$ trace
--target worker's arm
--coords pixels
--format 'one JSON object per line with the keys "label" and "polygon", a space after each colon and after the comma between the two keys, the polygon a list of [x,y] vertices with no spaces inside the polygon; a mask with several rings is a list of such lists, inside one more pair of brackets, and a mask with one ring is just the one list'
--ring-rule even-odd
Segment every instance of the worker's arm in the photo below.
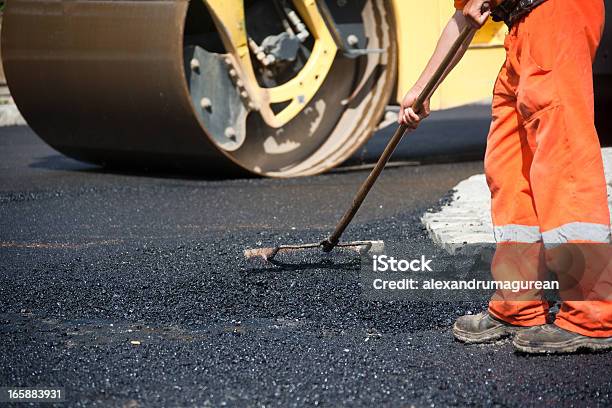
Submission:
{"label": "worker's arm", "polygon": [[[480,28],[486,21],[490,14],[489,10],[483,14],[481,11],[488,10],[487,4],[490,3],[485,0],[472,0],[461,10],[457,10],[448,23],[442,33],[432,56],[426,67],[412,89],[407,93],[402,102],[399,117],[399,124],[405,124],[412,129],[416,129],[422,119],[426,118],[430,114],[429,100],[426,101],[422,110],[418,113],[413,110],[412,106],[426,84],[431,78],[463,29],[468,25],[472,25],[475,28]],[[457,54],[451,65],[445,74],[442,80],[448,75],[461,59],[467,50],[474,34],[464,44]]]}

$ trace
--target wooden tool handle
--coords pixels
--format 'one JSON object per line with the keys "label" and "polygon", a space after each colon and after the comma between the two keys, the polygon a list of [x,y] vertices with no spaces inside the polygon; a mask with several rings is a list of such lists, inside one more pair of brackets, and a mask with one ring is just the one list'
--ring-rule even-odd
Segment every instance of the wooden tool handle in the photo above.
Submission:
{"label": "wooden tool handle", "polygon": [[[331,235],[324,241],[320,244],[325,252],[331,251],[338,243],[341,236],[354,217],[374,184],[389,160],[391,156],[402,139],[407,129],[407,125],[401,125],[390,140],[384,150],[376,165],[362,185],[355,196],[351,205],[339,222]],[[462,31],[435,72],[413,104],[413,109],[417,112],[423,109],[423,105],[432,95],[436,90],[458,52],[474,29],[467,25]]]}

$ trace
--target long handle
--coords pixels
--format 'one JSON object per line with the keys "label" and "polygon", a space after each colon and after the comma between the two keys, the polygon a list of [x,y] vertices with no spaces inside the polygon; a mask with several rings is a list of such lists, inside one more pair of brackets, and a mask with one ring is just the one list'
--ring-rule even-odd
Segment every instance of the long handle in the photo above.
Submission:
{"label": "long handle", "polygon": [[[341,236],[353,219],[372,187],[376,181],[407,130],[407,125],[401,125],[390,140],[374,168],[361,186],[354,198],[352,204],[338,223],[332,234],[324,241],[320,244],[325,252],[330,252],[338,243]],[[423,104],[432,96],[458,52],[474,29],[467,25],[462,31],[437,69],[420,94],[417,98],[413,106],[414,110],[418,112],[423,108]]]}

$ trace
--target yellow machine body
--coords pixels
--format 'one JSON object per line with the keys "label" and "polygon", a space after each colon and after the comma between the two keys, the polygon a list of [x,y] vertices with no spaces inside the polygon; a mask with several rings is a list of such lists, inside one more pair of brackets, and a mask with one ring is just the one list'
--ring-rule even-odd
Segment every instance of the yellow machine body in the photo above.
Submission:
{"label": "yellow machine body", "polygon": [[[398,104],[407,90],[415,83],[435,48],[439,36],[455,10],[451,0],[429,0],[425,3],[421,0],[393,0],[394,11],[399,48],[398,53],[398,78],[396,100]],[[442,84],[431,100],[432,109],[444,109],[471,103],[490,102],[495,79],[505,57],[504,38],[508,28],[502,23],[490,21],[477,33],[466,55],[456,68]]]}

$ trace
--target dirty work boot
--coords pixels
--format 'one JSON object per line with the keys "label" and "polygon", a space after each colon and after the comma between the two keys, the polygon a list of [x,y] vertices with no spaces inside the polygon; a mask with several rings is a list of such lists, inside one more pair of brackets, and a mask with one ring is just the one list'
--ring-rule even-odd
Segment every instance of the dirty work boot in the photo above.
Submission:
{"label": "dirty work boot", "polygon": [[515,326],[497,319],[492,316],[487,312],[482,312],[475,315],[465,315],[458,318],[453,327],[453,335],[458,340],[470,344],[482,343],[494,341],[511,335],[520,330],[526,329],[529,327]]}
{"label": "dirty work boot", "polygon": [[569,331],[563,329],[553,324],[548,324],[541,326],[531,327],[527,330],[522,331],[516,335],[513,341],[514,347],[521,352],[530,353],[573,353],[580,349],[597,350],[612,350],[612,337],[602,338],[590,337]]}

